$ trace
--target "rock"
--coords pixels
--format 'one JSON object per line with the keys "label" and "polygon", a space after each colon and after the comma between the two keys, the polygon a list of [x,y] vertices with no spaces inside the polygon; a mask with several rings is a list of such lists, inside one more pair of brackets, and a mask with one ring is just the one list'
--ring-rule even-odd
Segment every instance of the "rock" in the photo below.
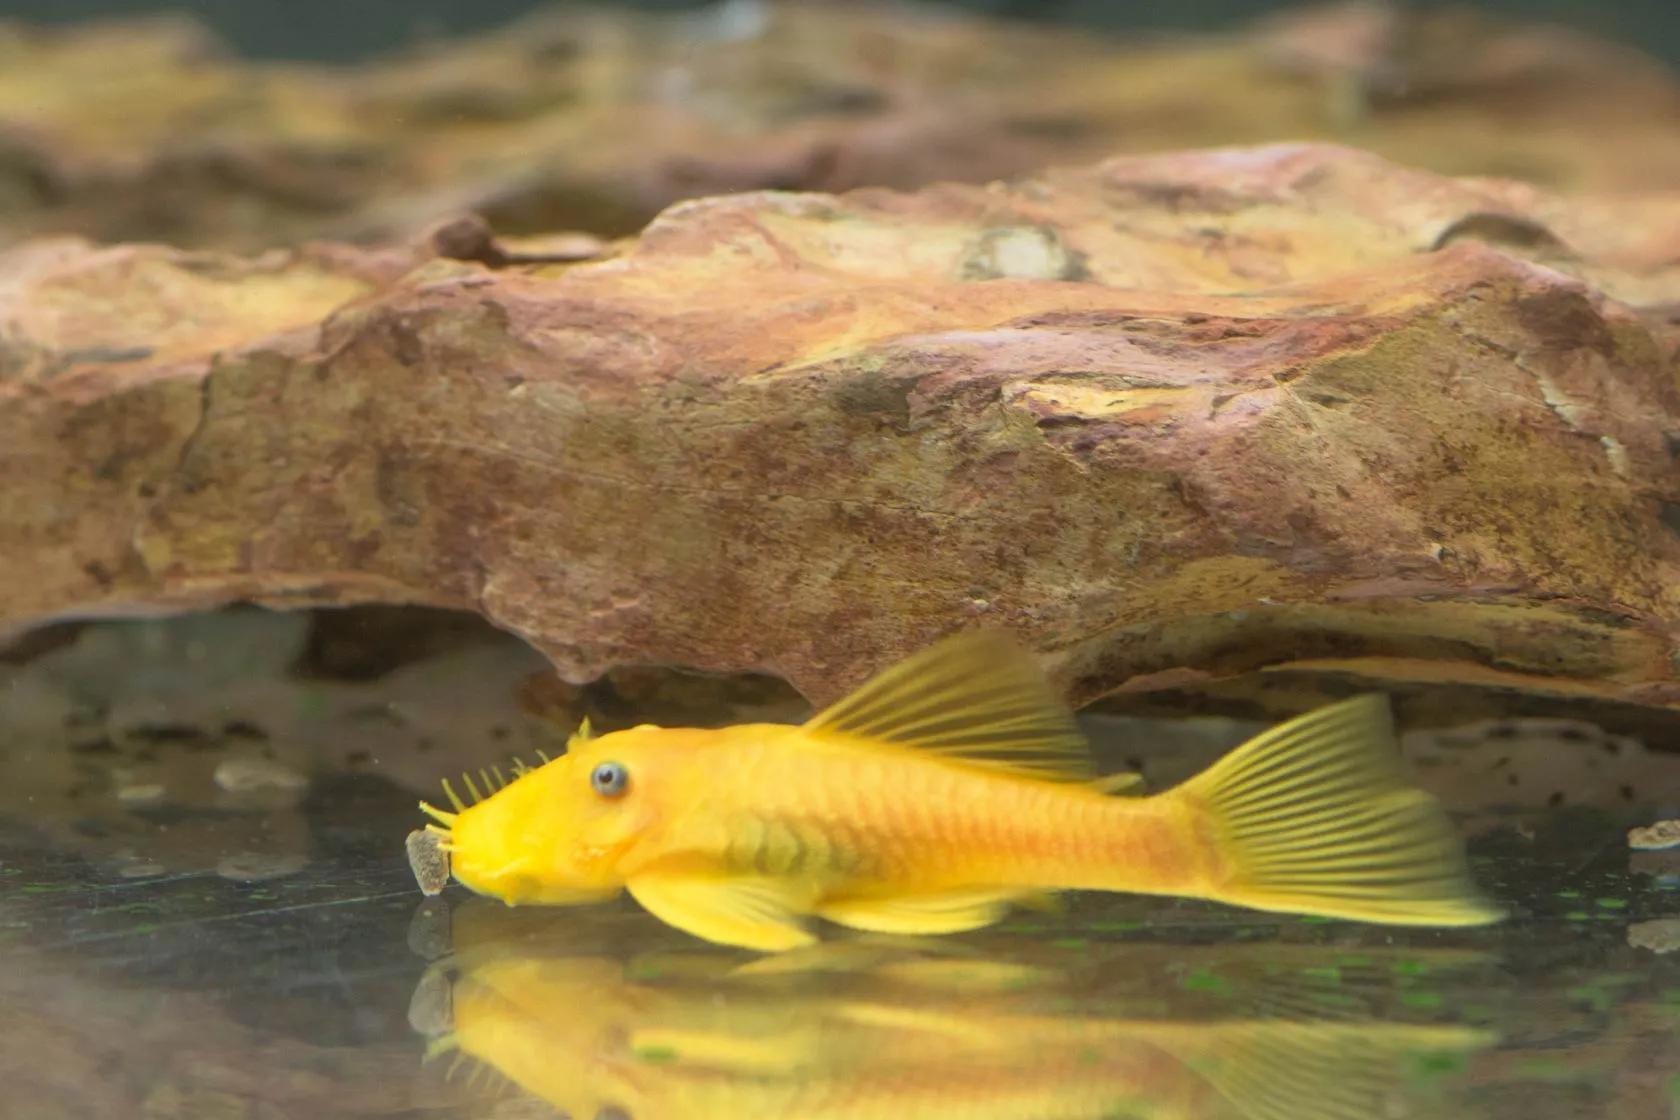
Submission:
{"label": "rock", "polygon": [[216,872],[222,878],[243,882],[261,882],[294,875],[308,865],[308,855],[300,853],[280,853],[241,851],[223,857],[217,863]]}
{"label": "rock", "polygon": [[1659,955],[1680,950],[1680,918],[1650,920],[1630,925],[1627,931],[1627,940],[1630,947],[1647,949]]}
{"label": "rock", "polygon": [[161,783],[142,783],[119,786],[115,791],[115,799],[124,806],[133,806],[155,804],[162,802],[166,795],[166,789]]}
{"label": "rock", "polygon": [[1628,838],[1629,847],[1638,850],[1659,850],[1680,847],[1680,820],[1663,820],[1648,826],[1638,827],[1629,831]]}
{"label": "rock", "polygon": [[[221,854],[246,851],[291,867],[308,859],[312,843],[303,803],[315,777],[348,774],[376,777],[403,789],[397,800],[412,809],[414,796],[439,796],[438,777],[559,749],[584,712],[575,689],[570,710],[558,695],[541,716],[528,711],[519,694],[530,676],[553,673],[531,647],[466,613],[402,611],[271,612],[238,607],[165,619],[92,621],[77,626],[64,643],[33,643],[34,655],[0,666],[0,783],[30,808],[33,825],[60,849],[87,858],[95,867],[143,862],[161,872],[218,872],[244,878],[253,868],[243,861],[218,869]],[[400,643],[404,654],[371,680],[368,668]],[[363,633],[360,647],[348,649],[353,634],[394,625],[395,633]]]}
{"label": "rock", "polygon": [[[398,276],[392,255],[326,247],[254,261],[153,248],[34,242],[0,256],[0,314],[9,360],[0,388],[0,619],[18,629],[57,617],[202,608],[240,598],[278,606],[389,601],[474,610],[537,646],[572,683],[637,664],[778,675],[822,703],[885,663],[960,625],[1007,626],[1040,651],[1073,700],[1205,685],[1260,669],[1343,673],[1353,686],[1431,681],[1663,708],[1680,703],[1673,620],[1680,616],[1676,280],[1663,247],[1680,247],[1680,206],[1671,199],[1564,200],[1512,182],[1447,180],[1334,146],[1291,145],[1120,159],[1017,184],[830,196],[764,193],[683,203],[620,255],[597,263],[499,267],[418,257]],[[1510,221],[1465,229],[1477,213]],[[1539,227],[1552,238],[1499,235]]]}
{"label": "rock", "polygon": [[674,200],[747,188],[839,190],[866,184],[908,188],[945,180],[980,182],[1128,152],[1263,142],[1280,137],[1357,141],[1391,158],[1453,174],[1516,175],[1554,187],[1614,191],[1666,188],[1680,177],[1680,138],[1668,124],[1680,109],[1680,83],[1650,57],[1584,35],[1456,11],[1439,13],[1373,2],[1304,9],[1219,35],[1120,38],[883,5],[804,3],[721,5],[709,16],[657,17],[618,7],[544,12],[482,37],[436,42],[347,68],[239,60],[193,23],[169,18],[50,27],[0,22],[0,241],[49,232],[249,250],[322,238],[391,242],[476,211],[505,233],[629,234]]}
{"label": "rock", "polygon": [[307,775],[292,768],[268,759],[249,756],[235,756],[223,760],[215,766],[212,777],[216,785],[224,791],[236,794],[259,793],[287,793],[300,795],[310,782]]}
{"label": "rock", "polygon": [[448,852],[443,848],[437,834],[423,830],[414,830],[409,833],[405,843],[411,870],[423,894],[429,897],[439,894],[447,884],[450,874],[450,861]]}
{"label": "rock", "polygon": [[432,961],[447,956],[452,950],[451,906],[447,902],[434,894],[422,900],[411,917],[407,938],[407,945],[411,952],[425,960]]}

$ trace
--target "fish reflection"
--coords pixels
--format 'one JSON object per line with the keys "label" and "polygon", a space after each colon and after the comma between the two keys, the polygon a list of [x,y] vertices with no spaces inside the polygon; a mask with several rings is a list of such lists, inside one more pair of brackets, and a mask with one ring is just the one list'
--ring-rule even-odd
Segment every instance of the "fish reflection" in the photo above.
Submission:
{"label": "fish reflection", "polygon": [[[410,1021],[433,1040],[431,1051],[526,1092],[573,1120],[963,1118],[1242,1120],[1361,1120],[1465,1113],[1420,1111],[1431,1069],[1452,1068],[1462,1056],[1492,1039],[1469,1028],[1406,1025],[1309,1011],[1288,969],[1256,958],[1257,992],[1212,1015],[1176,1017],[1136,993],[1116,998],[1052,963],[938,952],[900,941],[844,942],[744,965],[739,953],[665,950],[665,943],[604,938],[599,946],[579,946],[562,925],[505,916],[531,913],[468,904],[453,915],[453,951],[432,964],[415,992]],[[1229,962],[1250,947],[1115,946],[1111,973],[1130,963],[1160,975],[1168,958]]]}

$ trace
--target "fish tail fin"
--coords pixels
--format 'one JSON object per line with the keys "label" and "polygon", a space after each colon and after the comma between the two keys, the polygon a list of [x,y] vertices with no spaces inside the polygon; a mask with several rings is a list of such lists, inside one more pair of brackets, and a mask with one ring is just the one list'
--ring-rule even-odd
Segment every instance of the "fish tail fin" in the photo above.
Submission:
{"label": "fish tail fin", "polygon": [[1497,922],[1502,913],[1482,898],[1470,880],[1461,839],[1433,796],[1408,784],[1395,742],[1386,699],[1375,695],[1354,698],[1306,714],[1256,736],[1198,776],[1162,796],[1185,806],[1215,855],[1209,880],[1198,893],[1213,899],[1258,909],[1400,925],[1465,926]]}
{"label": "fish tail fin", "polygon": [[[1165,1024],[1154,1040],[1213,1086],[1244,1120],[1358,1120],[1387,1115],[1447,1115],[1428,1106],[1463,1103],[1454,1085],[1427,1071],[1462,1067],[1472,1054],[1497,1043],[1497,1036],[1467,1027],[1406,1025],[1374,1021],[1346,1023],[1261,1021],[1189,1026]],[[1466,1116],[1455,1106],[1451,1115]]]}

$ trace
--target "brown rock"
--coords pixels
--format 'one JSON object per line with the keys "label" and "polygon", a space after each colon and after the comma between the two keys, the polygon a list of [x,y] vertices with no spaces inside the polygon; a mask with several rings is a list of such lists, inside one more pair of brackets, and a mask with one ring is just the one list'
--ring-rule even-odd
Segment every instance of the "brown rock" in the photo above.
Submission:
{"label": "brown rock", "polygon": [[1631,848],[1643,850],[1659,850],[1680,847],[1680,820],[1662,820],[1648,826],[1638,827],[1629,831],[1628,842]]}
{"label": "brown rock", "polygon": [[0,384],[0,615],[16,627],[65,615],[196,608],[243,597],[278,606],[384,600],[474,609],[534,642],[574,682],[635,663],[774,673],[822,701],[888,660],[963,624],[1009,626],[1047,654],[1075,699],[1208,682],[1261,668],[1333,670],[1383,682],[1445,681],[1672,707],[1680,699],[1673,631],[1680,595],[1673,272],[1654,249],[1680,229],[1674,204],[1566,202],[1508,183],[1445,180],[1336,147],[1290,146],[1126,159],[1008,187],[717,198],[673,208],[621,256],[595,264],[499,267],[379,256],[325,248],[253,261],[62,241],[24,246],[0,257],[6,377]]}
{"label": "brown rock", "polygon": [[722,9],[722,16],[661,18],[610,8],[541,13],[507,29],[341,69],[235,60],[190,22],[155,20],[50,28],[0,23],[0,236],[59,233],[249,250],[317,238],[398,241],[465,211],[481,211],[503,234],[571,229],[627,235],[674,200],[740,189],[908,188],[943,180],[979,182],[1130,152],[1303,138],[1343,141],[1447,174],[1509,175],[1568,189],[1664,189],[1680,178],[1680,82],[1647,56],[1574,33],[1455,12],[1429,14],[1369,2],[1310,9],[1220,36],[1106,38],[1090,33],[815,1]]}

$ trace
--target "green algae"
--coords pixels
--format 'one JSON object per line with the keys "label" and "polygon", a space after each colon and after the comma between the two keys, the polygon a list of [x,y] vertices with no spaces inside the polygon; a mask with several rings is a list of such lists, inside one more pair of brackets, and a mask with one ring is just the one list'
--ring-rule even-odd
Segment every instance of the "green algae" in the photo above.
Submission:
{"label": "green algae", "polygon": [[1402,992],[1399,997],[1400,1001],[1403,1005],[1411,1008],[1433,1010],[1442,1007],[1445,1001],[1441,993],[1429,990],[1415,990]]}
{"label": "green algae", "polygon": [[1205,968],[1198,968],[1185,974],[1180,980],[1180,986],[1189,991],[1209,992],[1224,995],[1231,993],[1232,986],[1229,980]]}

